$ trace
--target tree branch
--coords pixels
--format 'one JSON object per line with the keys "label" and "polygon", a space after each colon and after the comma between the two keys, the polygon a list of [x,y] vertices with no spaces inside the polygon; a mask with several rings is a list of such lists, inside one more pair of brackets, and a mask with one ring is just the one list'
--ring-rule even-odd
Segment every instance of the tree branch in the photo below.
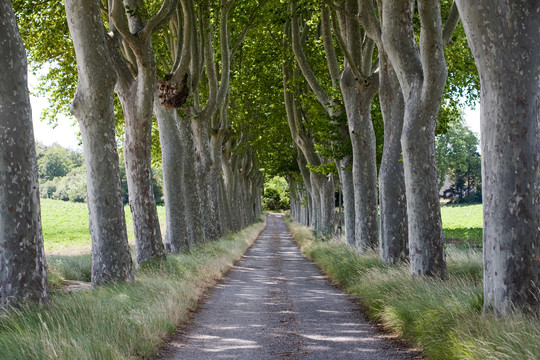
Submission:
{"label": "tree branch", "polygon": [[110,9],[110,18],[115,28],[125,41],[129,44],[131,48],[137,48],[137,38],[130,32],[128,23],[125,14],[124,5],[122,0],[111,0]]}
{"label": "tree branch", "polygon": [[180,0],[182,8],[183,18],[183,25],[184,29],[183,34],[182,49],[179,58],[181,59],[175,63],[178,65],[172,69],[173,73],[171,78],[171,82],[178,83],[183,79],[184,75],[188,72],[192,57],[192,48],[191,50],[193,36],[192,32],[194,27],[192,23],[195,19],[195,15],[190,0]]}
{"label": "tree branch", "polygon": [[347,45],[343,38],[341,34],[340,27],[337,23],[334,16],[333,24],[334,34],[336,38],[342,52],[349,65],[355,77],[359,79],[363,78],[362,74],[360,73],[358,68],[355,64],[355,61],[352,56],[348,49]]}
{"label": "tree branch", "polygon": [[376,15],[375,8],[373,4],[373,0],[359,0],[359,20],[361,24],[364,28],[369,37],[374,40],[379,47],[381,44],[381,25]]}
{"label": "tree branch", "polygon": [[382,32],[382,42],[399,79],[405,98],[411,94],[422,84],[423,76],[423,71],[418,46],[414,37],[413,18],[414,6],[415,0],[400,1],[388,0],[382,0],[383,9]]}
{"label": "tree branch", "polygon": [[449,14],[444,25],[442,36],[443,40],[443,45],[444,47],[448,46],[451,42],[452,36],[459,22],[460,18],[459,12],[455,0],[452,4]]}
{"label": "tree branch", "polygon": [[164,0],[160,9],[156,15],[151,19],[147,23],[143,30],[141,32],[141,38],[145,39],[150,36],[166,22],[174,13],[176,6],[178,0]]}
{"label": "tree branch", "polygon": [[291,3],[290,8],[292,15],[291,30],[292,46],[295,57],[302,73],[318,100],[328,113],[332,113],[333,102],[330,96],[323,89],[317,79],[304,53],[300,39],[298,19],[296,12],[296,6]]}
{"label": "tree branch", "polygon": [[340,71],[332,37],[331,28],[330,12],[328,8],[324,4],[321,8],[321,23],[323,43],[325,51],[329,72],[331,77],[332,85],[334,89],[339,89],[339,77]]}
{"label": "tree branch", "polygon": [[[442,24],[440,10],[440,4],[438,1],[426,0],[418,0],[418,11],[421,22],[420,51],[422,60],[424,79],[424,86],[436,86],[441,83],[439,80],[443,75],[445,80],[447,72],[444,56],[444,49],[442,41]],[[426,87],[426,92],[431,92]]]}

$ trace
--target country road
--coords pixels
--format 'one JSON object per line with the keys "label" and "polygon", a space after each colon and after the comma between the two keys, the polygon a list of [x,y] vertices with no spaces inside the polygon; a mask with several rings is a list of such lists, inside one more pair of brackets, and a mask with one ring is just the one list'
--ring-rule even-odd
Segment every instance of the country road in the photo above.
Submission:
{"label": "country road", "polygon": [[418,352],[396,346],[394,342],[387,340],[365,321],[353,299],[329,283],[317,268],[301,255],[279,213],[267,216],[267,225],[255,243],[220,283],[214,287],[194,317],[193,322],[175,336],[169,344],[160,350],[158,359],[307,359],[420,359]]}

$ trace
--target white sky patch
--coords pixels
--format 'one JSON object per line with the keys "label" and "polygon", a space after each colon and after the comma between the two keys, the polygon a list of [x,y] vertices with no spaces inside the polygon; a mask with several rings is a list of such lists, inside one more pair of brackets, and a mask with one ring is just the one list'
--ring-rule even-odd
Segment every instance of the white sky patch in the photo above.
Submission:
{"label": "white sky patch", "polygon": [[[63,116],[59,116],[57,120],[58,124],[54,127],[46,122],[40,121],[40,117],[43,110],[48,107],[48,102],[46,98],[42,97],[37,97],[30,95],[30,100],[32,108],[32,116],[35,140],[49,146],[55,143],[72,150],[81,150],[77,136],[79,128],[73,119]],[[35,91],[38,81],[38,77],[29,72],[28,75],[30,92]]]}
{"label": "white sky patch", "polygon": [[480,136],[480,104],[477,104],[475,108],[473,109],[467,106],[463,108],[464,112],[464,118],[466,123],[472,131],[476,133],[477,136]]}

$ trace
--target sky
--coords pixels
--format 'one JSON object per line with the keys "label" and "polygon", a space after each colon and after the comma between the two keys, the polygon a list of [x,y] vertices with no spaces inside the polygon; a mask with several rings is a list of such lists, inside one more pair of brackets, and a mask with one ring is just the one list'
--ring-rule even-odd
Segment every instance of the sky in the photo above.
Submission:
{"label": "sky", "polygon": [[34,136],[37,141],[49,146],[55,143],[72,150],[81,150],[77,136],[79,130],[77,124],[74,124],[74,119],[62,116],[58,118],[58,122],[57,126],[53,128],[53,126],[44,121],[40,121],[41,111],[49,105],[45,98],[31,97],[32,112],[34,132]]}

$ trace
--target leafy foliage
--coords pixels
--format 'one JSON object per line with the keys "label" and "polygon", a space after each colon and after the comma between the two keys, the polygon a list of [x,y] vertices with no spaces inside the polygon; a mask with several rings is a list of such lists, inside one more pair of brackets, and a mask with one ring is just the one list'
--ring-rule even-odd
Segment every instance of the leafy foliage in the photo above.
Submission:
{"label": "leafy foliage", "polygon": [[451,185],[444,193],[444,197],[452,199],[455,202],[481,202],[481,157],[477,150],[479,145],[479,141],[476,135],[466,126],[461,122],[454,122],[448,129],[446,133],[438,136],[436,142],[436,154],[439,184],[441,188],[446,179],[450,180]]}
{"label": "leafy foliage", "polygon": [[[68,201],[79,202],[86,202],[87,197],[86,184],[86,176],[83,155],[79,152],[69,150],[58,145],[48,147],[38,143],[36,147],[41,199],[45,198]],[[162,205],[164,201],[163,196],[163,181],[161,167],[155,167],[153,170],[153,180],[154,196],[157,204]],[[124,205],[129,202],[126,174],[124,161],[120,160],[120,167],[121,188]]]}
{"label": "leafy foliage", "polygon": [[286,181],[283,177],[275,176],[265,182],[264,187],[264,192],[262,200],[263,204],[263,209],[272,211],[279,210],[285,210],[289,209],[290,205],[290,197],[288,185]]}

